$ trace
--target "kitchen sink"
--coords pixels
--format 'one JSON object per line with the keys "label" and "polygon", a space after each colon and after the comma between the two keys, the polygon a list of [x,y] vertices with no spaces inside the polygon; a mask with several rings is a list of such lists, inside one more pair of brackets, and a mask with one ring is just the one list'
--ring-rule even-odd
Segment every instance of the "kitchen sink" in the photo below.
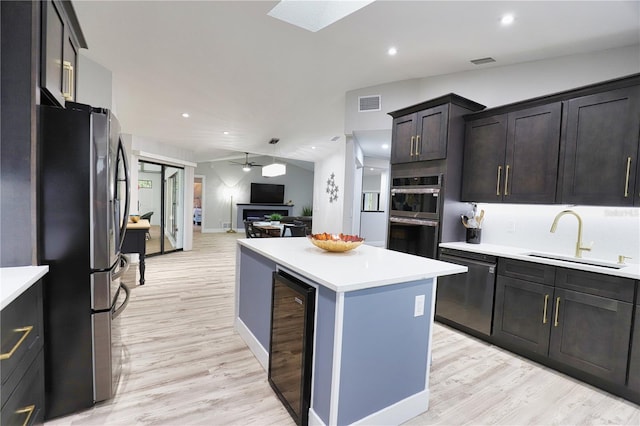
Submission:
{"label": "kitchen sink", "polygon": [[541,253],[533,252],[531,253],[526,253],[527,256],[541,258],[549,259],[567,262],[589,265],[600,267],[615,269],[620,269],[625,267],[629,265],[623,264],[618,264],[616,263],[597,260],[585,259],[547,253]]}

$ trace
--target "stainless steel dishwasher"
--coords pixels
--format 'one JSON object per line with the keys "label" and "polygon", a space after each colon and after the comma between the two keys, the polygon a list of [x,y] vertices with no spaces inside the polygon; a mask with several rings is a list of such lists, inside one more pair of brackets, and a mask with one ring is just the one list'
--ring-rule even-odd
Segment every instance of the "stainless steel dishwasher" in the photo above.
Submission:
{"label": "stainless steel dishwasher", "polygon": [[468,272],[438,278],[437,284],[436,307],[435,319],[439,321],[472,334],[478,333],[487,336],[491,336],[495,285],[496,257],[487,255],[443,248],[440,252],[439,260],[457,264],[467,266]]}

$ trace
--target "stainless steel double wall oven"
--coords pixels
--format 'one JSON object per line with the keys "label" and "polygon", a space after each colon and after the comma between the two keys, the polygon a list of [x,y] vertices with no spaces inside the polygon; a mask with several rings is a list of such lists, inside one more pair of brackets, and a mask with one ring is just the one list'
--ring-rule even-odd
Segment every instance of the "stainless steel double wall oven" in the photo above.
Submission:
{"label": "stainless steel double wall oven", "polygon": [[436,258],[439,239],[440,217],[442,206],[440,196],[442,191],[443,173],[436,172],[417,173],[411,169],[392,170],[390,197],[389,239],[388,248],[394,250],[430,258]]}

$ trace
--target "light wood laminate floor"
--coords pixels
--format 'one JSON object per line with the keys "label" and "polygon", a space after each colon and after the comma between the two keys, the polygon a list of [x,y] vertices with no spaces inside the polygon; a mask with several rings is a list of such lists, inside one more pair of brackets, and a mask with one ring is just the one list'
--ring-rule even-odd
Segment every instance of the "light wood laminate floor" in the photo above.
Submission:
{"label": "light wood laminate floor", "polygon": [[[146,281],[145,286],[133,286],[131,301],[122,316],[122,332],[126,347],[126,358],[121,382],[116,397],[91,409],[47,422],[47,426],[64,425],[290,425],[294,424],[268,384],[265,372],[233,328],[236,240],[244,234],[194,234],[194,250],[147,258]],[[640,425],[640,407],[636,405],[436,323],[434,332],[433,363],[430,378],[430,408],[426,413],[409,421],[409,425],[553,425]]]}

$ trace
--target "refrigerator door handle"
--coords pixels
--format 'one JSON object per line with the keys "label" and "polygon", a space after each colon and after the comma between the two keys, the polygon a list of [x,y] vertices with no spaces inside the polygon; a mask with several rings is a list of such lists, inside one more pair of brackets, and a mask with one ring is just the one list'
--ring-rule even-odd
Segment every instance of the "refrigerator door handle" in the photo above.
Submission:
{"label": "refrigerator door handle", "polygon": [[120,267],[118,271],[112,276],[112,280],[114,280],[118,279],[127,272],[130,266],[130,260],[129,256],[122,254],[120,256]]}
{"label": "refrigerator door handle", "polygon": [[118,146],[118,158],[120,153],[122,154],[123,167],[125,176],[124,175],[126,188],[125,195],[125,201],[124,216],[122,220],[120,226],[120,239],[118,247],[118,251],[120,251],[125,237],[126,232],[126,228],[129,216],[130,200],[130,172],[126,157],[126,152],[125,148],[121,139],[120,138]]}
{"label": "refrigerator door handle", "polygon": [[124,291],[126,295],[125,299],[119,307],[115,309],[113,313],[112,318],[113,319],[117,318],[124,310],[128,304],[129,303],[130,295],[130,290],[124,283],[120,283],[120,288]]}

